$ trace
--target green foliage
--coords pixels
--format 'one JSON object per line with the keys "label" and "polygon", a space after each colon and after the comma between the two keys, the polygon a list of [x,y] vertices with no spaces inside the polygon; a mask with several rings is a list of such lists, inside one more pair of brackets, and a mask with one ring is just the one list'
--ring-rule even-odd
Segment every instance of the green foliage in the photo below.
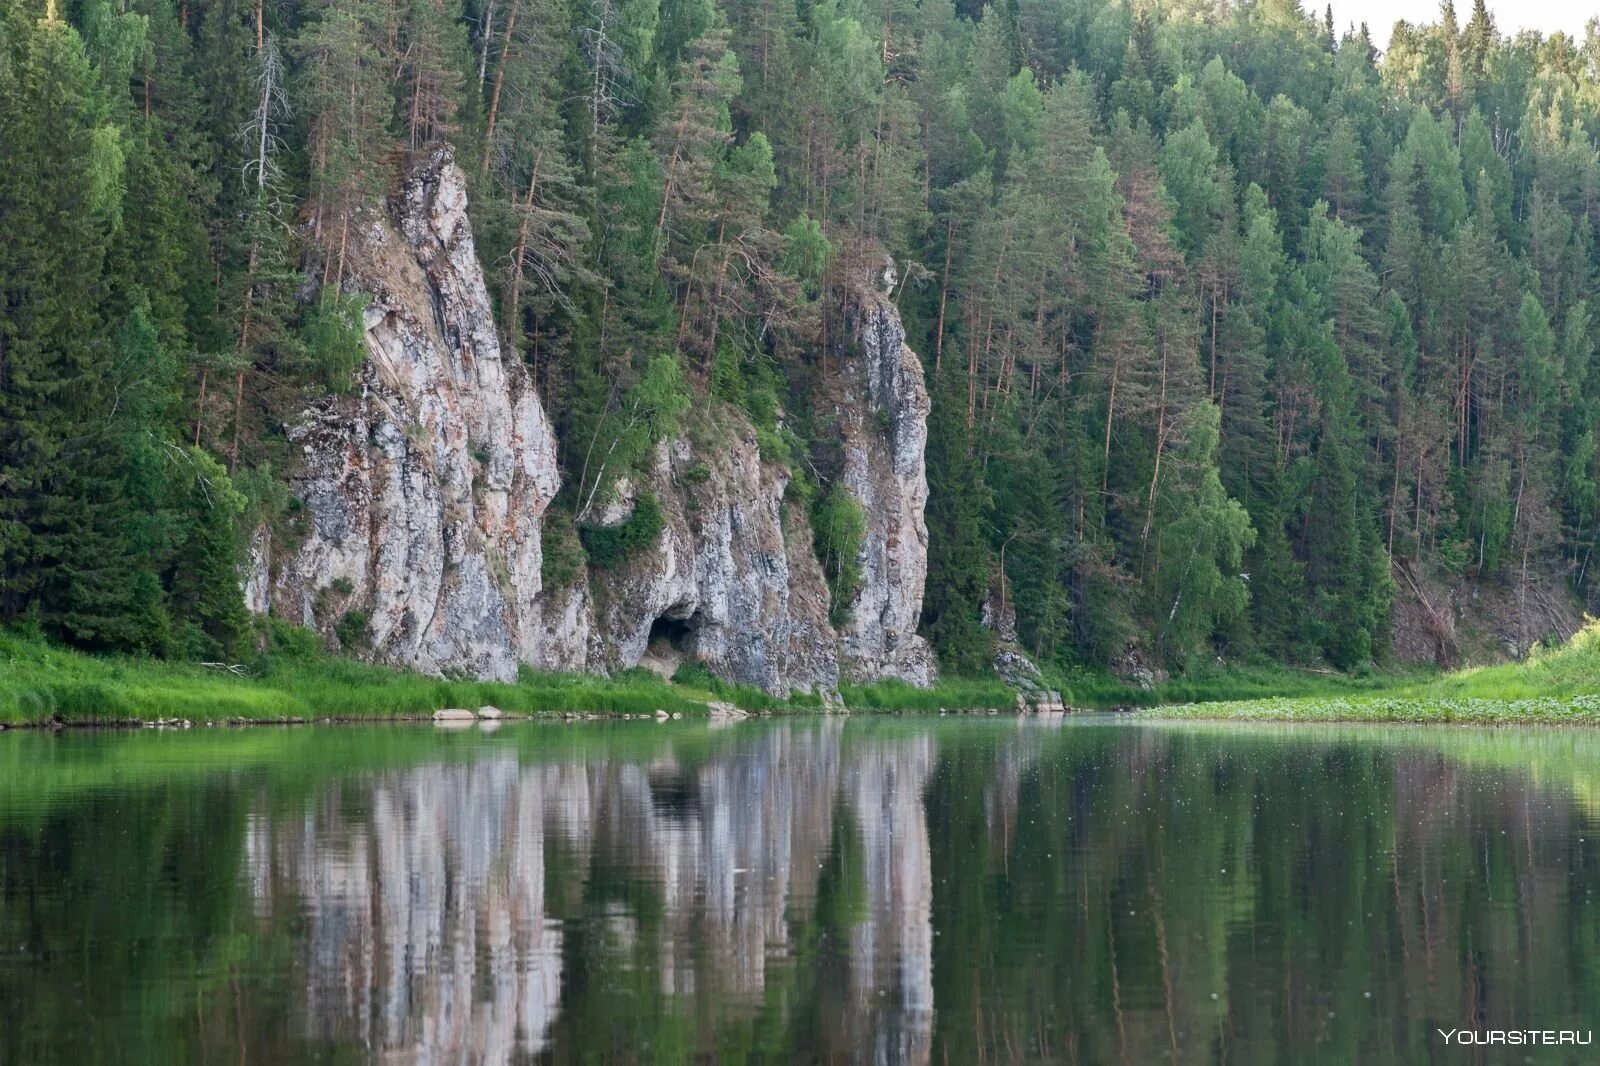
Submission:
{"label": "green foliage", "polygon": [[815,548],[830,590],[829,615],[834,625],[841,625],[849,620],[862,583],[860,555],[867,531],[866,516],[859,502],[837,480],[829,490],[814,501],[811,516]]}
{"label": "green foliage", "polygon": [[617,568],[654,546],[665,527],[664,515],[659,501],[651,492],[641,492],[634,501],[631,513],[619,524],[613,526],[579,525],[578,531],[589,565],[602,570]]}
{"label": "green foliage", "polygon": [[685,661],[675,671],[671,679],[672,683],[690,693],[704,693],[748,711],[783,711],[820,709],[822,705],[821,697],[814,693],[792,692],[786,695],[776,696],[769,694],[754,686],[731,683],[715,676],[703,662]]}
{"label": "green foliage", "polygon": [[366,612],[358,609],[352,609],[345,612],[335,624],[334,631],[341,649],[348,653],[356,653],[368,647],[371,641],[369,618]]}
{"label": "green foliage", "polygon": [[546,511],[542,527],[541,558],[541,588],[553,591],[570,588],[583,572],[587,560],[582,540],[568,512],[563,508],[554,506]]}
{"label": "green foliage", "polygon": [[331,657],[321,651],[316,636],[274,620],[268,624],[265,650],[249,663],[246,677],[221,669],[143,659],[91,656],[54,647],[38,640],[0,629],[0,724],[36,724],[54,720],[91,724],[178,717],[197,722],[301,720],[316,718],[379,719],[389,717],[426,717],[439,708],[494,706],[511,713],[539,714],[568,712],[653,714],[658,709],[691,714],[703,713],[704,691],[678,688],[645,671],[614,679],[526,670],[514,684],[443,679]]}
{"label": "green foliage", "polygon": [[340,292],[325,288],[307,311],[302,332],[308,373],[334,394],[347,392],[353,387],[355,374],[365,358],[363,311],[370,298],[366,294]]}
{"label": "green foliage", "polygon": [[579,485],[586,508],[597,499],[603,499],[617,478],[628,472],[645,469],[657,443],[675,437],[679,431],[682,417],[692,406],[691,394],[679,359],[673,355],[661,355],[651,359],[623,401],[620,410],[606,415],[600,422],[591,459],[595,469]]}
{"label": "green foliage", "polygon": [[1218,411],[1204,404],[1171,464],[1173,482],[1166,486],[1166,498],[1182,502],[1163,524],[1167,558],[1150,583],[1158,604],[1166,607],[1165,620],[1159,631],[1160,642],[1169,659],[1181,667],[1196,665],[1211,649],[1211,638],[1244,612],[1247,600],[1247,587],[1239,575],[1244,551],[1254,543],[1255,533],[1246,510],[1224,491],[1215,465]]}
{"label": "green foliage", "polygon": [[1600,721],[1600,699],[1593,694],[1600,688],[1600,623],[1590,622],[1563,645],[1534,647],[1523,662],[1492,667],[1470,668],[1418,683],[1376,678],[1369,682],[1377,691],[1372,694],[1350,694],[1295,698],[1281,696],[1240,701],[1235,697],[1162,709],[1154,713],[1161,717],[1246,719],[1435,722],[1492,724],[1589,723]]}
{"label": "green foliage", "polygon": [[741,364],[741,357],[730,344],[724,343],[718,349],[712,363],[710,378],[710,390],[713,395],[733,405],[743,406],[746,400],[745,385]]}
{"label": "green foliage", "polygon": [[191,449],[187,457],[186,486],[180,495],[183,538],[175,551],[170,582],[170,601],[175,615],[188,622],[191,634],[186,651],[188,657],[229,658],[239,650],[248,626],[239,580],[240,540],[237,521],[249,502],[234,487],[220,464],[203,452]]}
{"label": "green foliage", "polygon": [[935,405],[930,418],[927,458],[931,493],[925,516],[929,530],[928,580],[924,596],[921,623],[945,670],[960,674],[977,674],[991,667],[994,636],[981,625],[981,605],[989,583],[989,559],[981,516],[988,497],[982,470],[972,454],[972,441],[957,404],[956,379],[953,370],[936,383]]}
{"label": "green foliage", "polygon": [[997,680],[990,678],[946,677],[930,688],[922,688],[894,680],[886,680],[863,686],[841,685],[840,696],[851,709],[909,712],[960,711],[979,709],[1015,710],[1016,692]]}
{"label": "green foliage", "polygon": [[809,284],[813,284],[821,279],[833,250],[819,221],[810,217],[800,217],[791,222],[784,231],[785,245],[783,260],[783,268],[793,276]]}
{"label": "green foliage", "polygon": [[[1196,19],[1174,8],[1046,2],[995,6],[725,5],[632,0],[596,8],[539,0],[503,5],[332,0],[250,9],[10,2],[0,22],[0,617],[86,648],[208,658],[236,653],[246,629],[234,594],[246,537],[264,526],[289,544],[305,527],[281,480],[295,465],[288,432],[317,395],[349,391],[364,357],[363,314],[372,243],[398,171],[449,141],[469,184],[473,229],[506,351],[523,356],[555,430],[568,513],[591,515],[685,430],[711,436],[693,407],[708,398],[747,414],[765,462],[789,469],[789,500],[812,514],[838,618],[853,599],[849,509],[814,474],[836,468],[838,402],[852,399],[865,276],[887,252],[898,264],[893,299],[928,375],[928,575],[921,626],[947,670],[975,675],[993,660],[980,606],[992,586],[1016,609],[1021,642],[1050,668],[1102,670],[1138,646],[1184,673],[1252,653],[1361,671],[1386,655],[1392,565],[1530,589],[1559,579],[1591,598],[1600,515],[1593,211],[1600,104],[1592,68],[1563,41],[1499,36],[1487,17],[1401,27],[1386,55],[1289,4],[1240,5]],[[573,533],[557,517],[546,541],[546,584],[577,581],[586,543],[604,568],[650,541],[648,508],[616,530]]]}

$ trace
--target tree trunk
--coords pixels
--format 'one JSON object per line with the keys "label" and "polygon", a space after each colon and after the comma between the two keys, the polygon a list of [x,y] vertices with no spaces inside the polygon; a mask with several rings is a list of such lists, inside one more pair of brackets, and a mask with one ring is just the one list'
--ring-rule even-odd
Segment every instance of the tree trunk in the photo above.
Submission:
{"label": "tree trunk", "polygon": [[673,187],[673,174],[678,162],[684,134],[686,130],[689,113],[688,103],[686,100],[680,112],[680,118],[674,133],[674,142],[666,165],[663,169],[663,195],[656,228],[656,238],[658,246],[664,229],[666,216]]}
{"label": "tree trunk", "polygon": [[1417,452],[1417,467],[1415,485],[1414,534],[1417,540],[1417,546],[1419,558],[1422,551],[1422,538],[1421,533],[1423,466],[1424,454],[1420,445]]}
{"label": "tree trunk", "polygon": [[526,251],[529,237],[528,228],[541,167],[543,150],[541,149],[534,162],[525,204],[525,213],[519,226],[518,239],[512,262],[512,279],[507,299],[506,330],[508,342],[515,346],[519,329],[520,299]]}
{"label": "tree trunk", "polygon": [[489,49],[493,34],[493,24],[495,9],[495,0],[490,0],[485,15],[485,22],[480,50],[480,57],[478,83],[478,89],[481,93],[486,80],[487,64]]}
{"label": "tree trunk", "polygon": [[1156,443],[1152,474],[1147,496],[1147,508],[1141,540],[1141,550],[1146,549],[1153,524],[1153,512],[1167,432],[1166,401],[1168,360],[1166,343],[1164,338],[1160,343],[1161,353],[1161,369],[1156,428]]}
{"label": "tree trunk", "polygon": [[234,419],[233,432],[229,456],[228,471],[230,475],[234,472],[237,466],[241,435],[243,383],[245,376],[245,369],[241,365],[236,374],[236,382],[234,402]]}
{"label": "tree trunk", "polygon": [[1394,449],[1395,453],[1394,470],[1388,519],[1387,543],[1386,547],[1389,554],[1393,558],[1395,529],[1398,521],[1398,493],[1401,471],[1401,456],[1400,437],[1397,430]]}
{"label": "tree trunk", "polygon": [[1220,286],[1214,286],[1212,291],[1210,333],[1211,338],[1210,367],[1208,394],[1211,399],[1216,400],[1218,354],[1217,349],[1218,323],[1218,304],[1221,293]]}
{"label": "tree trunk", "polygon": [[1108,488],[1109,458],[1116,396],[1122,357],[1120,350],[1113,355],[1111,376],[1109,382],[1108,403],[1104,435],[1101,492],[1103,496]]}
{"label": "tree trunk", "polygon": [[[720,258],[716,282],[710,308],[711,319],[710,336],[707,351],[707,369],[709,369],[709,360],[715,359],[716,347],[720,330],[721,304],[725,283],[726,270],[730,256],[725,247]],[[722,242],[721,230],[719,229],[718,243],[720,247]]]}
{"label": "tree trunk", "polygon": [[[1006,256],[1009,246],[1010,228],[1008,225],[996,264],[986,317],[982,367],[987,381],[992,342],[994,319],[994,303],[997,299]],[[976,385],[975,380],[969,383],[969,394],[975,394]],[[987,390],[985,396],[985,408],[987,408]],[[969,425],[972,416],[969,412]]]}
{"label": "tree trunk", "polygon": [[200,446],[205,404],[207,396],[208,366],[202,365],[197,401],[195,425],[193,443],[196,448]]}
{"label": "tree trunk", "polygon": [[341,228],[336,265],[336,270],[332,281],[336,288],[342,284],[345,259],[348,243],[350,215],[350,193],[347,188],[344,195],[341,211]]}
{"label": "tree trunk", "polygon": [[935,338],[935,377],[937,378],[942,361],[942,351],[953,245],[954,219],[952,215],[947,221],[946,247]]}
{"label": "tree trunk", "polygon": [[514,0],[505,27],[486,123],[485,136],[485,150],[480,175],[487,176],[493,149],[495,125],[497,120],[506,63],[518,13],[520,8],[520,0]]}

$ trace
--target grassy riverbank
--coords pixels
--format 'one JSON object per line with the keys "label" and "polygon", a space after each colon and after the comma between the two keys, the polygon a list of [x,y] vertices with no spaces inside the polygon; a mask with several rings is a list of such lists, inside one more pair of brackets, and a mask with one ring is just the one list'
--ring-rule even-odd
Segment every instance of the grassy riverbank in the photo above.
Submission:
{"label": "grassy riverbank", "polygon": [[1420,681],[1386,683],[1374,692],[1198,702],[1146,710],[1146,717],[1178,719],[1224,719],[1270,721],[1349,721],[1482,724],[1600,724],[1600,623],[1591,623],[1561,647],[1536,649],[1524,662],[1463,670]]}
{"label": "grassy riverbank", "polygon": [[333,718],[393,718],[427,715],[440,708],[492,705],[513,713],[536,714],[572,711],[647,713],[659,710],[693,712],[714,695],[680,687],[642,671],[614,679],[562,674],[529,674],[515,684],[442,679],[320,655],[267,654],[243,668],[242,675],[194,664],[92,656],[0,633],[0,723],[23,725],[55,720],[78,723],[175,718],[203,721]]}
{"label": "grassy riverbank", "polygon": [[[90,655],[54,646],[29,636],[0,630],[0,725],[18,726],[60,722],[92,724],[179,717],[194,722],[246,720],[339,719],[389,719],[426,716],[441,708],[493,706],[512,714],[551,715],[566,713],[649,714],[659,709],[693,715],[704,712],[708,701],[725,701],[750,711],[815,711],[822,707],[816,696],[775,697],[754,687],[726,683],[699,669],[681,670],[672,682],[639,668],[608,678],[584,674],[525,671],[515,684],[445,679],[333,657],[316,650],[308,634],[275,625],[267,651],[234,671],[197,664]],[[999,682],[955,679],[927,691],[893,683],[847,688],[842,693],[850,707],[863,710],[1012,707],[1015,694]]]}
{"label": "grassy riverbank", "polygon": [[[274,624],[264,652],[234,671],[196,664],[94,656],[54,646],[28,635],[0,630],[0,725],[108,723],[176,717],[196,721],[424,718],[439,708],[493,705],[511,714],[552,715],[567,713],[649,714],[659,709],[696,715],[715,699],[752,711],[805,712],[822,708],[816,696],[779,697],[716,679],[701,667],[685,667],[670,681],[639,668],[611,677],[526,671],[515,684],[445,679],[328,656],[305,632]],[[1359,677],[1265,665],[1220,667],[1146,688],[1087,670],[1046,678],[1075,709],[1142,708],[1147,717],[1276,721],[1359,721],[1479,723],[1572,722],[1600,724],[1600,624],[1595,624],[1561,648],[1537,652],[1525,662],[1439,675],[1376,674]],[[840,696],[851,710],[868,713],[1013,708],[1016,693],[995,679],[950,678],[927,690],[892,681],[866,686],[841,686]]]}

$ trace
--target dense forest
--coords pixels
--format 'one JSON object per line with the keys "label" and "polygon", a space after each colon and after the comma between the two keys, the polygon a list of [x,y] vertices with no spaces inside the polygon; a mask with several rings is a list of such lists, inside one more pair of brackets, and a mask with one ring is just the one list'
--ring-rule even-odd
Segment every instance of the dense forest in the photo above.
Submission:
{"label": "dense forest", "polygon": [[929,376],[929,565],[922,627],[950,672],[986,670],[994,637],[980,622],[989,588],[1003,586],[1025,647],[1043,662],[1108,664],[1134,644],[1172,668],[1249,655],[1351,668],[1384,658],[1397,573],[1421,572],[1516,585],[1554,577],[1588,600],[1600,520],[1600,314],[1591,311],[1600,202],[1600,35],[1502,37],[1481,0],[1463,22],[1447,0],[1434,26],[1396,25],[1389,48],[1293,1],[871,0],[0,0],[0,618],[87,648],[194,657],[229,655],[250,637],[238,579],[250,531],[294,512],[285,429],[312,395],[349,388],[362,358],[360,294],[344,283],[350,237],[413,156],[445,140],[469,177],[477,241],[507,342],[523,354],[562,441],[563,495],[546,519],[562,552],[584,551],[576,519],[696,396],[741,406],[823,530],[848,523],[827,488],[828,427],[810,413],[818,366],[844,343],[844,294],[873,256],[893,255],[900,279],[893,295]]}

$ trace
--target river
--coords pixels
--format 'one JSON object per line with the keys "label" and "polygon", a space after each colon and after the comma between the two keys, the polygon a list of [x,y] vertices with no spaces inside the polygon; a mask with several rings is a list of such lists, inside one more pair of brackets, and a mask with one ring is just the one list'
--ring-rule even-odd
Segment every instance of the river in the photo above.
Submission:
{"label": "river", "polygon": [[714,727],[698,722],[509,723],[495,731],[397,725],[0,734],[0,1063],[292,1063],[741,1062],[1002,1063],[1595,1061],[1596,1047],[1456,1048],[1437,1030],[1600,1029],[1600,731],[1167,724],[1089,716],[1064,719],[795,718]]}

